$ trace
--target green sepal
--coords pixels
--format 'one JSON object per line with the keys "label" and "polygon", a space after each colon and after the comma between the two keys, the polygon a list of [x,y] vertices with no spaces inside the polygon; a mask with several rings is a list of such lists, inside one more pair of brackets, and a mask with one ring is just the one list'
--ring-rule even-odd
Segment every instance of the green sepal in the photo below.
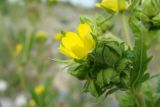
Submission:
{"label": "green sepal", "polygon": [[103,94],[104,90],[103,92],[99,86],[98,86],[94,80],[88,80],[85,84],[83,88],[83,92],[90,92],[93,96],[98,97]]}
{"label": "green sepal", "polygon": [[86,64],[82,63],[74,62],[76,63],[72,63],[71,66],[70,64],[68,70],[70,74],[77,78],[81,80],[84,80],[86,78],[87,74],[87,69]]}
{"label": "green sepal", "polygon": [[130,59],[124,58],[120,60],[116,68],[118,72],[121,72],[125,70],[125,69],[129,69],[130,64],[131,66],[132,61]]}
{"label": "green sepal", "polygon": [[109,68],[104,70],[103,70],[98,73],[97,76],[97,82],[100,87],[105,87],[105,85],[110,84],[112,80],[113,81],[118,81],[117,78],[117,73],[113,68]]}
{"label": "green sepal", "polygon": [[130,85],[129,72],[127,71],[125,71],[121,73],[120,78],[120,83],[118,85],[119,88],[124,89],[129,89]]}
{"label": "green sepal", "polygon": [[90,18],[86,17],[80,17],[80,23],[84,24],[85,23],[90,24],[88,25],[92,25],[93,22]]}

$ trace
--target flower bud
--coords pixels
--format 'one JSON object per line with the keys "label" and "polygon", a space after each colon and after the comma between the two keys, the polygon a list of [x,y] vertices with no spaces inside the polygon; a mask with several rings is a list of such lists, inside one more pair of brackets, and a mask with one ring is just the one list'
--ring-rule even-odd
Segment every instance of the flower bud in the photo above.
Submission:
{"label": "flower bud", "polygon": [[98,73],[97,78],[97,82],[101,88],[102,87],[103,87],[110,84],[112,82],[116,82],[117,81],[118,83],[119,79],[117,72],[112,68],[108,68],[108,69],[103,70]]}
{"label": "flower bud", "polygon": [[112,66],[116,64],[120,59],[124,50],[124,44],[117,42],[119,41],[109,40],[110,39],[106,40],[106,38],[101,38],[100,41],[99,40],[95,49],[92,54],[93,54],[94,58],[94,60],[97,64],[98,63],[105,65]]}
{"label": "flower bud", "polygon": [[149,17],[152,17],[158,15],[158,14],[160,11],[160,1],[158,0],[144,0],[142,4],[142,12]]}
{"label": "flower bud", "polygon": [[101,95],[103,94],[101,93],[105,92],[98,86],[94,80],[88,80],[84,86],[84,90],[82,91],[86,92],[90,92],[93,96],[97,97]]}
{"label": "flower bud", "polygon": [[39,43],[46,41],[48,37],[48,36],[45,32],[41,31],[40,31],[35,34],[35,35],[37,42],[41,42]]}
{"label": "flower bud", "polygon": [[129,76],[125,73],[126,72],[128,72],[126,71],[124,72],[122,74],[121,72],[120,78],[120,82],[117,86],[122,89],[128,89],[129,87],[130,81]]}

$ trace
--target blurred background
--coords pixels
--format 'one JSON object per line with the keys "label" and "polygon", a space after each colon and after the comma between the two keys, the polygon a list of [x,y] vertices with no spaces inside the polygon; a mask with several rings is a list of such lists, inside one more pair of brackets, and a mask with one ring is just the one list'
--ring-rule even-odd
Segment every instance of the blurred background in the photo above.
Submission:
{"label": "blurred background", "polygon": [[[92,18],[97,14],[102,13],[102,10],[95,7],[95,5],[99,0],[35,0],[0,0],[0,107],[118,107],[119,103],[115,98],[116,95],[111,95],[106,99],[100,102],[89,94],[82,93],[82,87],[83,83],[71,76],[66,72],[65,64],[53,61],[52,59],[55,58],[64,59],[65,57],[59,53],[58,48],[58,36],[54,36],[62,30],[71,31],[75,31],[77,26],[79,22],[79,17],[84,16]],[[160,36],[157,40],[157,37],[152,37],[148,41],[149,44],[151,44],[153,48],[150,50],[150,54],[154,56],[149,68],[149,70],[152,74],[156,74],[159,72],[160,56]],[[151,82],[156,84],[155,80],[154,78]]]}

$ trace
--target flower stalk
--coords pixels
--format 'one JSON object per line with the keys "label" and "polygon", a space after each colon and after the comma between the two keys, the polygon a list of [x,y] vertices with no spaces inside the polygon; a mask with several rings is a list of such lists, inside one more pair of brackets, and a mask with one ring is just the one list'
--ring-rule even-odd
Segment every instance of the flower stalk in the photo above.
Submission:
{"label": "flower stalk", "polygon": [[129,47],[132,48],[132,47],[129,34],[129,30],[128,27],[129,29],[127,22],[127,20],[125,12],[122,12],[120,13],[123,26],[124,30],[124,37],[126,40]]}

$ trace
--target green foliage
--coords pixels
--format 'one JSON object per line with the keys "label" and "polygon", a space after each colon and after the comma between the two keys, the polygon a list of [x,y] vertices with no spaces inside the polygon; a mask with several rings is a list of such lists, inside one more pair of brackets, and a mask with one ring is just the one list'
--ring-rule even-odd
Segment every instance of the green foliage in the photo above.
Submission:
{"label": "green foliage", "polygon": [[[131,80],[131,87],[139,87],[141,84],[142,83],[148,79],[149,79],[149,75],[146,71],[148,64],[151,59],[151,57],[148,57],[147,53],[148,49],[148,46],[146,44],[146,40],[147,36],[150,36],[146,34],[148,33],[146,32],[148,32],[145,26],[145,23],[143,23],[144,19],[146,21],[148,21],[146,17],[145,16],[144,18],[142,13],[138,14],[136,14],[140,12],[138,10],[137,13],[130,17],[129,23],[134,35],[135,41],[135,46],[133,52],[134,56],[133,54],[133,68],[130,74]],[[146,2],[148,2],[147,0]],[[139,19],[140,17],[140,21]]]}
{"label": "green foliage", "polygon": [[[102,25],[111,18],[115,15],[110,12],[110,16],[105,19],[107,20],[101,21],[102,18],[97,18],[95,22],[90,19],[86,18],[80,18],[81,23],[87,23],[92,26],[93,30],[92,34],[95,39],[96,43],[95,49],[89,53],[86,59],[81,62],[77,61],[69,68],[71,74],[79,79],[86,81],[84,88],[85,92],[90,92],[94,96],[98,97],[105,93],[110,94],[118,90],[137,90],[143,85],[141,84],[150,79],[150,75],[147,71],[148,65],[152,57],[148,56],[148,51],[149,47],[147,43],[147,39],[151,35],[149,35],[151,31],[159,29],[159,22],[160,18],[159,15],[160,11],[159,0],[146,0],[142,1],[136,0],[132,0],[129,9],[129,19],[127,23],[129,24],[131,30],[134,37],[134,46],[133,48],[126,45],[124,41],[116,38],[113,36],[104,36],[100,29],[103,29]],[[119,14],[124,14],[123,12]]]}

